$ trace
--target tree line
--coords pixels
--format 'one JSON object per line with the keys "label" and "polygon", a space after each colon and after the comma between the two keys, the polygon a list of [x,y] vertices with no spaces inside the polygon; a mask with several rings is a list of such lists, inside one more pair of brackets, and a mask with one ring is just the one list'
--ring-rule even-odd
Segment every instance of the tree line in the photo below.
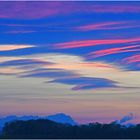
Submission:
{"label": "tree line", "polygon": [[12,139],[10,138],[17,139],[17,138],[24,139],[49,139],[137,139],[135,138],[139,139],[140,137],[140,124],[135,125],[137,126],[125,127],[115,123],[105,124],[95,123],[91,123],[87,125],[78,125],[72,126],[68,124],[62,124],[58,123],[45,119],[39,119],[37,120],[19,121],[15,121],[10,123],[6,123],[4,128],[3,129],[2,133],[1,138]]}

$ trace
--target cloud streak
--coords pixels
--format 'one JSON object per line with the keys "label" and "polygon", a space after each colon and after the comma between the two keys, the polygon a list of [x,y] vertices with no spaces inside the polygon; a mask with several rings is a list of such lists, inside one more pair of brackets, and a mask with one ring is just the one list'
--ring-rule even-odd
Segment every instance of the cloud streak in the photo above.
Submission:
{"label": "cloud streak", "polygon": [[140,62],[140,55],[139,54],[135,54],[137,55],[130,56],[126,58],[125,58],[121,61],[125,64],[129,64],[133,63]]}
{"label": "cloud streak", "polygon": [[99,45],[103,45],[116,44],[131,43],[135,43],[140,41],[140,38],[132,38],[128,39],[104,39],[90,40],[74,41],[62,43],[55,44],[54,47],[58,49],[64,49],[77,48],[86,47]]}
{"label": "cloud streak", "polygon": [[113,88],[118,87],[114,84],[118,83],[104,78],[86,77],[77,77],[75,78],[63,78],[52,80],[51,82],[57,83],[61,83],[71,85],[76,85],[71,89],[76,90],[86,90],[91,89],[106,88],[111,88],[115,87]]}
{"label": "cloud streak", "polygon": [[110,21],[112,22],[103,22],[92,24],[84,25],[73,28],[77,31],[85,31],[100,30],[109,30],[122,29],[133,28],[140,27],[139,25],[136,25],[138,24],[133,22],[127,21],[114,21],[116,22]]}
{"label": "cloud streak", "polygon": [[17,60],[13,60],[7,61],[0,63],[0,67],[4,67],[15,66],[31,65],[39,65],[37,66],[42,65],[47,65],[52,64],[52,63],[45,61],[43,61],[35,59],[19,59]]}
{"label": "cloud streak", "polygon": [[106,49],[102,50],[104,49],[98,51],[90,52],[87,57],[88,59],[93,58],[101,57],[104,56],[118,53],[131,52],[135,52],[140,51],[140,45],[133,45],[129,46],[118,47]]}
{"label": "cloud streak", "polygon": [[19,49],[30,48],[34,47],[31,45],[18,45],[14,44],[16,45],[0,45],[0,51],[7,51]]}
{"label": "cloud streak", "polygon": [[129,113],[129,114],[125,116],[121,119],[117,121],[116,122],[116,123],[121,124],[123,124],[127,122],[128,121],[132,120],[134,117],[133,113]]}
{"label": "cloud streak", "polygon": [[28,71],[22,74],[20,77],[29,77],[42,78],[46,78],[44,77],[49,78],[57,78],[72,77],[76,77],[79,75],[74,73],[74,72],[62,69],[59,69],[55,68],[57,69],[45,68],[41,68],[43,69],[38,69],[30,71]]}
{"label": "cloud streak", "polygon": [[69,85],[75,86],[71,89],[74,90],[87,90],[92,89],[109,88],[116,88],[119,86],[115,85],[118,83],[111,80],[103,78],[89,77],[83,77],[77,73],[76,73],[72,71],[61,69],[53,69],[47,68],[49,69],[40,69],[31,71],[23,72],[20,77],[24,78],[28,77],[41,78],[51,78],[54,80],[50,80],[49,83],[59,83]]}
{"label": "cloud streak", "polygon": [[23,30],[25,31],[19,30],[11,30],[3,33],[8,34],[25,34],[36,33],[38,31],[32,30]]}
{"label": "cloud streak", "polygon": [[14,18],[27,19],[31,19],[42,18],[51,16],[62,15],[78,13],[120,13],[138,13],[140,12],[139,3],[131,2],[130,3],[126,5],[126,3],[124,2],[114,2],[110,3],[108,2],[102,5],[100,1],[100,3],[96,2],[72,2],[74,1],[68,2],[57,2],[59,1],[51,2],[52,1],[44,2],[46,1],[38,2],[22,2],[19,1],[15,2],[0,2],[1,7],[0,8],[0,17],[3,18]]}

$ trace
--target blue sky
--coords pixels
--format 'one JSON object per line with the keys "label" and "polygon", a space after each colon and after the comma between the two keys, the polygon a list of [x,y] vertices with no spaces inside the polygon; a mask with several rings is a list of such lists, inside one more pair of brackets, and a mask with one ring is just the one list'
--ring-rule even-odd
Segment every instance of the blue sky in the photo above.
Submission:
{"label": "blue sky", "polygon": [[139,96],[140,86],[140,31],[140,2],[73,2],[41,2],[0,2],[0,74],[1,78],[0,85],[1,90],[0,95],[1,102],[0,105],[0,111],[2,115],[11,115],[9,114],[26,115],[30,114],[39,115],[45,115],[59,112],[63,112],[71,115],[80,122],[98,121],[105,122],[111,121],[130,112],[134,113],[136,116],[135,123],[140,120],[139,104],[140,94]]}

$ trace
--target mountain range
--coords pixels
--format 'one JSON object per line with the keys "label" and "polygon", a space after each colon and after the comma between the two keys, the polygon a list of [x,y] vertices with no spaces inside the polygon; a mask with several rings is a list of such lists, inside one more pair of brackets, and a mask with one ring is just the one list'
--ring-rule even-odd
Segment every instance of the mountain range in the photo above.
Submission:
{"label": "mountain range", "polygon": [[41,117],[37,116],[16,116],[16,115],[4,117],[2,118],[0,118],[0,131],[1,131],[5,124],[6,123],[18,120],[23,120],[25,121],[30,120],[45,119],[46,119],[59,123],[73,125],[71,126],[76,125],[78,124],[70,117],[70,116],[63,113],[59,113],[57,114],[46,116]]}
{"label": "mountain range", "polygon": [[[21,120],[25,121],[32,120],[42,119],[46,119],[59,123],[64,124],[68,124],[74,126],[74,125],[78,125],[79,124],[75,121],[74,120],[72,117],[63,113],[57,113],[57,114],[46,116],[40,117],[42,116],[16,116],[16,115],[4,117],[2,118],[0,118],[0,131],[2,131],[3,126],[4,128],[5,123],[12,122],[12,121]],[[131,123],[126,123],[129,121],[133,119],[133,114],[131,113],[118,120],[114,121],[115,124],[119,124],[124,126],[126,127],[135,126],[135,124]]]}

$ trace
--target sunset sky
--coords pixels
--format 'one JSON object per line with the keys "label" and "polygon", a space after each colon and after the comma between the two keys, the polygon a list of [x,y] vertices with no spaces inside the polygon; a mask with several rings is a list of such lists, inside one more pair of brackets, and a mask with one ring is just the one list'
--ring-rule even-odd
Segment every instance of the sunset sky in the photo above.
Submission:
{"label": "sunset sky", "polygon": [[134,113],[134,118],[133,122],[140,122],[140,2],[83,2],[73,2],[46,2],[1,2],[0,3],[0,116],[15,115],[48,115],[62,112],[71,115],[76,121],[81,123],[94,122],[110,122],[116,120],[129,113]]}

